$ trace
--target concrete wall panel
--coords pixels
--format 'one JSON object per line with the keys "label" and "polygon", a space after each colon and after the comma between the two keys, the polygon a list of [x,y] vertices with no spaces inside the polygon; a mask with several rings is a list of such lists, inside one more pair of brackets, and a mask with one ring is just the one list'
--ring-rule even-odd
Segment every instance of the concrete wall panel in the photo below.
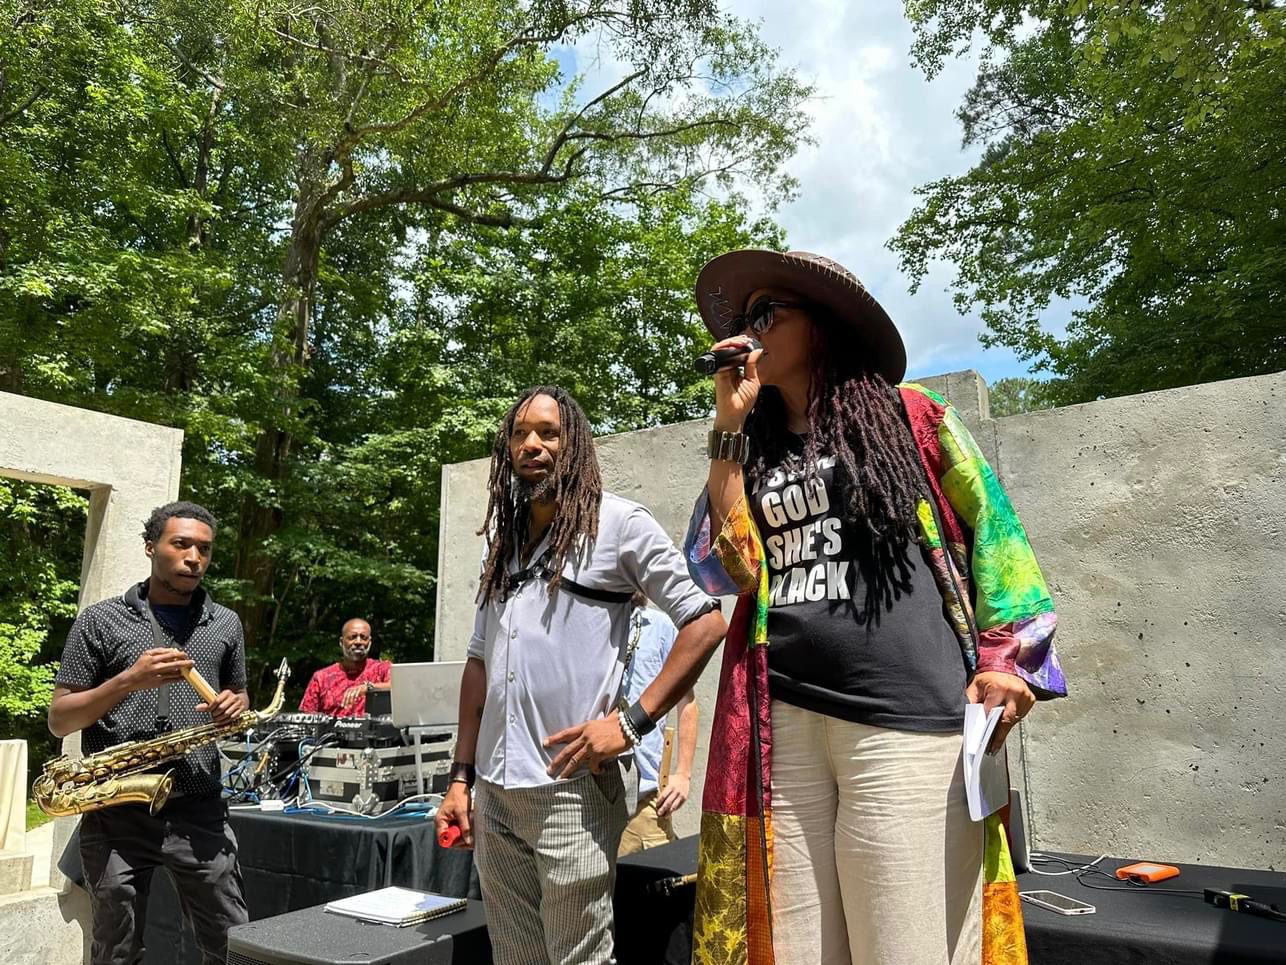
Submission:
{"label": "concrete wall panel", "polygon": [[1043,848],[1280,869],[1286,859],[1286,650],[1281,637],[1286,624],[1286,549],[1282,540],[1286,497],[1286,374],[1159,392],[996,420],[1002,476],[1052,584],[1060,618],[1058,637],[1072,698],[1038,707],[1025,727],[1025,751],[1033,833]]}
{"label": "concrete wall panel", "polygon": [[178,497],[183,431],[0,392],[0,475],[89,490],[92,504],[87,525],[80,603],[82,608],[114,594],[146,572],[141,546],[142,523],[154,507]]}

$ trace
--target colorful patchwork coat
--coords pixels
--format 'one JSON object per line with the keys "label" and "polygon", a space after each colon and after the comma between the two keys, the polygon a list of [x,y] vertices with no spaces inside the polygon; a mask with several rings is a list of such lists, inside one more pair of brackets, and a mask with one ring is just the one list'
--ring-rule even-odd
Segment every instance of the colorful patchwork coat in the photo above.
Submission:
{"label": "colorful patchwork coat", "polygon": [[[772,864],[770,700],[767,687],[768,574],[762,541],[743,496],[717,533],[712,534],[706,493],[696,505],[684,547],[692,577],[710,594],[739,596],[726,641],[704,790],[694,942],[693,965],[773,965],[769,893]],[[954,409],[939,395],[917,384],[898,386],[935,505],[922,500],[918,514],[927,553],[951,623],[970,671],[1003,671],[1021,676],[1041,699],[1066,695],[1066,684],[1052,641],[1056,620],[1052,600],[1025,533],[998,479]],[[982,965],[1023,965],[1027,960],[1017,886],[999,813],[984,820],[985,867]]]}

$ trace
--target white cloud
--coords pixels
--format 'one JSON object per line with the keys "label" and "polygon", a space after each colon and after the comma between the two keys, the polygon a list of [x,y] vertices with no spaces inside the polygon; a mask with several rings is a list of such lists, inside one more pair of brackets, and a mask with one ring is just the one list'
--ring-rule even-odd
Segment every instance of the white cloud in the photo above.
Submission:
{"label": "white cloud", "polygon": [[[798,197],[776,213],[791,246],[825,254],[847,265],[876,295],[900,327],[907,344],[912,377],[967,367],[977,368],[989,381],[1027,371],[1008,350],[984,350],[977,338],[984,325],[976,314],[959,315],[946,288],[955,273],[951,264],[937,263],[914,296],[886,244],[916,205],[915,187],[970,168],[978,152],[961,150],[960,125],[953,114],[976,75],[977,61],[969,56],[953,61],[931,82],[909,61],[913,35],[899,0],[870,0],[861,4],[839,0],[807,0],[795,5],[773,0],[726,0],[726,10],[739,18],[759,23],[762,38],[780,51],[782,63],[816,85],[816,99],[808,105],[815,145],[803,146],[787,167],[799,182]],[[608,51],[583,42],[577,48],[579,67],[590,70],[590,57],[599,57],[594,86],[624,70]]]}
{"label": "white cloud", "polygon": [[976,367],[993,380],[1023,369],[1009,352],[983,350],[976,338],[983,325],[976,315],[960,317],[944,289],[954,273],[950,265],[937,264],[914,296],[886,244],[915,206],[914,188],[931,180],[968,169],[976,155],[960,148],[960,126],[953,114],[976,73],[976,62],[969,58],[953,62],[931,83],[909,62],[912,32],[898,0],[848,4],[822,2],[793,7],[765,0],[731,0],[730,13],[760,22],[763,37],[780,49],[782,61],[813,81],[818,95],[809,108],[815,145],[804,147],[788,166],[800,183],[798,198],[777,213],[791,246],[824,253],[850,267],[879,298],[904,333],[913,375],[924,375],[964,366]]}

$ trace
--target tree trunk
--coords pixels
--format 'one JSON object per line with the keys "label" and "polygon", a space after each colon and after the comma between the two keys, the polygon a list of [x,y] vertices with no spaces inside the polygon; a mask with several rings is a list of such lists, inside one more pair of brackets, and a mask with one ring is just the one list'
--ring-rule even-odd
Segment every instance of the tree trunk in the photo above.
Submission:
{"label": "tree trunk", "polygon": [[321,245],[321,189],[301,188],[293,221],[291,240],[283,269],[284,293],[280,304],[271,361],[278,393],[273,413],[267,417],[256,442],[254,468],[256,475],[268,485],[268,498],[262,501],[250,492],[243,498],[240,516],[238,549],[235,577],[249,584],[250,597],[240,605],[247,649],[266,639],[277,601],[275,595],[276,562],[265,552],[264,543],[279,531],[282,524],[281,495],[288,476],[293,437],[287,428],[298,408],[299,369],[305,365]]}

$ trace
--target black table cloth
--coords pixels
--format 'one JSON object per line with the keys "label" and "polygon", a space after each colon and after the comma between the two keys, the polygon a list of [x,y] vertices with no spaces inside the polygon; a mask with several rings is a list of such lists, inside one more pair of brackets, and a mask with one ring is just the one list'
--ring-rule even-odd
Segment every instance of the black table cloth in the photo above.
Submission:
{"label": "black table cloth", "polygon": [[[1173,890],[1201,891],[1207,887],[1244,893],[1286,909],[1286,874],[1202,865],[1181,865],[1180,875],[1149,887],[1110,892],[1081,884],[1073,874],[1055,877],[1026,873],[1018,875],[1020,891],[1050,890],[1096,906],[1093,915],[1062,916],[1024,901],[1023,912],[1031,965],[1227,965],[1262,965],[1286,963],[1286,924],[1220,909],[1205,903],[1200,895],[1190,896],[1162,893]],[[1107,858],[1096,866],[1110,873],[1139,859]],[[1126,883],[1093,876],[1091,885],[1127,888]],[[1079,864],[1093,857],[1064,856]],[[1041,870],[1061,870],[1053,864],[1040,864]]]}
{"label": "black table cloth", "polygon": [[698,836],[691,836],[663,846],[633,854],[619,861],[614,899],[617,956],[620,965],[688,965],[691,957],[692,925],[695,885],[691,884],[665,889],[661,883],[695,872],[697,866]]}
{"label": "black table cloth", "polygon": [[[229,820],[238,839],[238,855],[250,920],[255,921],[394,884],[459,897],[481,898],[471,852],[438,848],[432,818],[418,814],[370,818],[335,815],[288,814],[233,809]],[[184,921],[170,876],[162,871],[153,875],[144,936],[147,965],[172,965],[201,961],[193,936]],[[59,867],[73,882],[82,883],[78,835],[72,838]]]}
{"label": "black table cloth", "polygon": [[275,814],[249,810],[230,812],[236,836],[246,899],[252,921],[391,885],[396,885],[460,897],[481,897],[470,853],[457,850],[445,851],[437,846],[432,817],[416,816],[368,819],[337,815]]}

